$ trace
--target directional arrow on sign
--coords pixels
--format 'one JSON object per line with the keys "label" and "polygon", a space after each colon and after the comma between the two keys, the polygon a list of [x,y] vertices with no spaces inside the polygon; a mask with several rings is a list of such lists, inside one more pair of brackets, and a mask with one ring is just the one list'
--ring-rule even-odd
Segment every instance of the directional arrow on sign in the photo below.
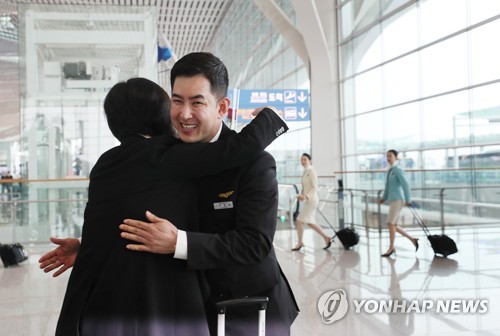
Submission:
{"label": "directional arrow on sign", "polygon": [[302,102],[306,101],[308,97],[306,96],[308,95],[304,95],[304,91],[301,91],[300,96],[299,94],[298,99],[301,103]]}
{"label": "directional arrow on sign", "polygon": [[303,106],[298,114],[303,120],[307,115],[307,112],[305,111],[304,110]]}

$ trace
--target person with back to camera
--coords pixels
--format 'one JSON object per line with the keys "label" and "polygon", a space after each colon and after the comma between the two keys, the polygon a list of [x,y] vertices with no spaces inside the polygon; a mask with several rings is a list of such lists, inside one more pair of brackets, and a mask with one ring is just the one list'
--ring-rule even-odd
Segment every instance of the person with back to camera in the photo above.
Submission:
{"label": "person with back to camera", "polygon": [[411,236],[405,231],[397,225],[397,224],[401,211],[405,205],[410,206],[410,190],[409,185],[405,177],[403,169],[398,166],[397,162],[398,152],[392,149],[387,152],[386,157],[390,167],[387,173],[383,197],[379,201],[380,205],[387,201],[389,204],[389,211],[387,219],[389,230],[390,245],[386,253],[382,254],[382,257],[388,257],[396,252],[394,245],[395,237],[396,231],[410,240],[415,247],[415,251],[419,249],[418,239]]}
{"label": "person with back to camera", "polygon": [[[206,285],[197,272],[188,269],[185,260],[172,259],[172,255],[140,253],[126,249],[128,241],[120,236],[119,224],[127,217],[145,218],[146,210],[174,219],[180,229],[197,230],[199,218],[197,209],[198,193],[197,178],[243,165],[259,155],[276,137],[279,129],[286,131],[286,125],[276,113],[264,108],[251,124],[244,128],[241,133],[217,143],[184,144],[172,135],[169,116],[170,100],[165,91],[155,83],[143,78],[135,78],[114,85],[105,98],[104,109],[110,130],[121,143],[100,156],[90,175],[88,201],[85,211],[81,245],[77,242],[79,249],[69,281],[55,334],[60,336],[83,335],[121,336],[209,335],[205,309]],[[41,257],[42,267],[49,271],[60,266],[66,268],[64,256],[59,259],[60,248],[71,246],[61,243],[61,247]]]}
{"label": "person with back to camera", "polygon": [[321,228],[316,223],[316,209],[319,203],[318,190],[318,179],[317,174],[312,165],[311,156],[304,152],[301,157],[301,164],[304,168],[304,172],[302,178],[302,192],[297,197],[298,201],[305,202],[296,220],[297,227],[298,241],[297,245],[291,251],[297,251],[304,247],[303,241],[304,223],[307,224],[323,238],[325,242],[325,247],[322,249],[327,249],[331,246],[332,238],[325,234]]}

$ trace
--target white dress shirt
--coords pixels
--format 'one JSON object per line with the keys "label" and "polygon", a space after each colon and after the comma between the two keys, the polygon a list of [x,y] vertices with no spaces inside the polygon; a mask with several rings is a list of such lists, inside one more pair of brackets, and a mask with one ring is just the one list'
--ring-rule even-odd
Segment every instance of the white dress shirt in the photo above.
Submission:
{"label": "white dress shirt", "polygon": [[[187,260],[187,255],[188,251],[187,244],[187,236],[186,231],[180,230],[178,230],[174,256],[174,258],[179,259]],[[214,142],[218,140],[220,136],[222,129],[222,121],[219,129],[217,133],[214,137],[210,142]]]}
{"label": "white dress shirt", "polygon": [[[187,260],[187,236],[186,231],[180,230],[178,230],[174,256],[174,258]],[[214,142],[218,140],[220,136],[222,129],[222,121],[219,129],[217,133],[214,137],[210,142]],[[280,115],[278,111],[275,107],[271,106],[267,106],[266,108],[268,108],[275,112],[276,114]]]}

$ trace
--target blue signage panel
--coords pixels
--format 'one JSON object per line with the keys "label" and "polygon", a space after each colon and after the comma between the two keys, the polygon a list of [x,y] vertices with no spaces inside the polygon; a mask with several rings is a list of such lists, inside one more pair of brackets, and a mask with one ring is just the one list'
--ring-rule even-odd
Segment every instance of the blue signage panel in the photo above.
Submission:
{"label": "blue signage panel", "polygon": [[309,90],[300,90],[290,89],[278,90],[274,89],[272,90],[238,90],[238,94],[232,94],[233,98],[237,97],[233,102],[232,107],[236,110],[238,123],[246,123],[250,122],[252,118],[251,113],[255,108],[265,106],[273,106],[278,110],[285,121],[310,121],[310,113]]}

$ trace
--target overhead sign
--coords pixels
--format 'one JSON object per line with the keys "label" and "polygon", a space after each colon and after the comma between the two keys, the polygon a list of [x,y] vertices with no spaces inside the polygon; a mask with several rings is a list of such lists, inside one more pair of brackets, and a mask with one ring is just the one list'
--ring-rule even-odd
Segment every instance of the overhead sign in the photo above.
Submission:
{"label": "overhead sign", "polygon": [[251,121],[252,117],[251,113],[255,108],[265,106],[272,106],[278,109],[285,121],[310,121],[310,113],[309,90],[303,90],[287,89],[281,90],[273,89],[271,90],[233,90],[231,95],[233,99],[231,104],[237,115],[237,119],[238,123],[247,123]]}

